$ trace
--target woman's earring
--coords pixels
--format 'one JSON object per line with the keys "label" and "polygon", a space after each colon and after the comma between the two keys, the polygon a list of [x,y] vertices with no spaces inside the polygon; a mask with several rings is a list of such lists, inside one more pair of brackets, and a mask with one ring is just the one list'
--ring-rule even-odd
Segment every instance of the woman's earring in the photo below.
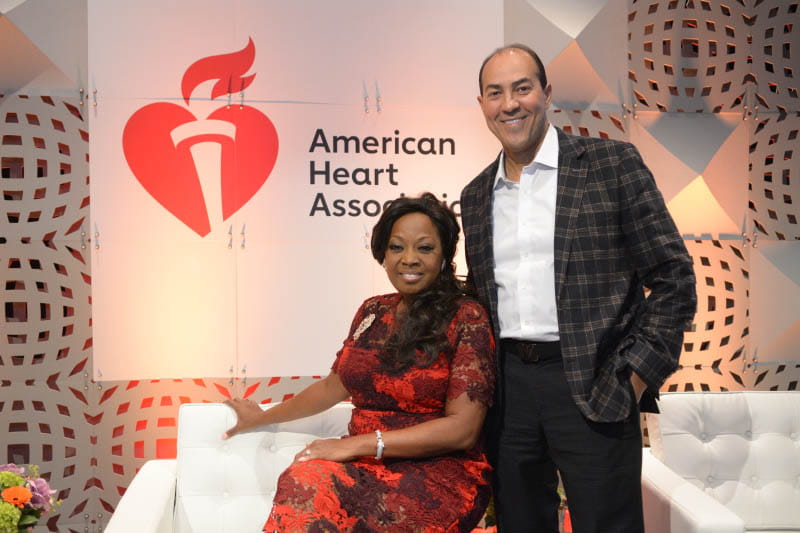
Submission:
{"label": "woman's earring", "polygon": [[382,268],[386,269],[386,265],[385,258],[381,264]]}
{"label": "woman's earring", "polygon": [[440,272],[443,272],[445,269],[446,263],[447,262],[443,259],[440,270]]}

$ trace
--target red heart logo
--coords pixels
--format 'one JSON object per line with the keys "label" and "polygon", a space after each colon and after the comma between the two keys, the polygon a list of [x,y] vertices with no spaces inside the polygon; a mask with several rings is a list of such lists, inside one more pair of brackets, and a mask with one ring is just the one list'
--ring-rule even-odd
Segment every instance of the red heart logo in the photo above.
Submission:
{"label": "red heart logo", "polygon": [[190,149],[196,142],[217,141],[221,146],[221,166],[222,220],[226,220],[243,206],[260,188],[268,178],[276,161],[278,149],[277,131],[268,117],[252,107],[235,105],[215,110],[207,119],[230,122],[236,129],[234,138],[217,134],[195,135],[174,145],[172,131],[179,126],[197,120],[190,111],[174,103],[154,103],[141,108],[130,117],[123,131],[123,150],[130,169],[148,193],[166,209],[200,236],[210,233],[209,209],[220,209],[220,206],[207,206],[196,167]]}
{"label": "red heart logo", "polygon": [[[268,117],[253,107],[241,105],[226,106],[212,112],[206,120],[230,123],[233,136],[217,131],[197,132],[176,142],[172,135],[175,129],[197,120],[188,109],[174,103],[160,102],[142,107],[131,116],[124,129],[122,138],[124,155],[132,172],[148,193],[167,210],[202,237],[211,232],[210,210],[221,210],[223,222],[238,211],[263,185],[273,169],[278,154],[278,138],[276,129]],[[227,81],[229,93],[235,75],[240,82],[240,91],[252,82],[254,75],[241,77],[254,60],[254,46],[251,39],[247,46],[237,53],[201,59],[188,68],[184,76],[182,91],[187,104],[192,90],[206,79],[219,79],[212,91],[212,98],[222,94],[223,81]],[[221,205],[209,205],[190,149],[198,142],[218,142],[221,147],[221,164],[220,173]]]}

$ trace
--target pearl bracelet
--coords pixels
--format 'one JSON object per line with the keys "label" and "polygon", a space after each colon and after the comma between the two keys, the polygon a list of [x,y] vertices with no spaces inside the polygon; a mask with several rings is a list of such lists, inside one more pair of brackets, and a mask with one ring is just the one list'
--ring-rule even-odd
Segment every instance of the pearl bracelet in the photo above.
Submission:
{"label": "pearl bracelet", "polygon": [[376,453],[375,460],[381,460],[383,455],[384,447],[384,443],[381,430],[375,430],[376,438],[377,442],[376,443]]}

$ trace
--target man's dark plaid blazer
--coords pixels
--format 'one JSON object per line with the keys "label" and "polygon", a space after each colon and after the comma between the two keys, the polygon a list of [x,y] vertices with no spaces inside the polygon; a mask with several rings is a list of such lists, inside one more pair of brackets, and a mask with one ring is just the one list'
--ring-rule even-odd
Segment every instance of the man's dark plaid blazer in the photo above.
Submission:
{"label": "man's dark plaid blazer", "polygon": [[[554,250],[555,288],[560,339],[566,377],[574,400],[584,415],[593,421],[610,422],[627,418],[635,402],[629,376],[632,369],[649,385],[641,404],[643,411],[656,406],[651,391],[657,391],[678,364],[684,331],[693,318],[696,306],[695,281],[691,259],[650,173],[633,145],[619,141],[573,136],[558,130],[559,159]],[[460,200],[470,280],[491,317],[495,331],[499,336],[492,235],[492,195],[499,158],[465,187]],[[645,299],[645,286],[650,292]]]}

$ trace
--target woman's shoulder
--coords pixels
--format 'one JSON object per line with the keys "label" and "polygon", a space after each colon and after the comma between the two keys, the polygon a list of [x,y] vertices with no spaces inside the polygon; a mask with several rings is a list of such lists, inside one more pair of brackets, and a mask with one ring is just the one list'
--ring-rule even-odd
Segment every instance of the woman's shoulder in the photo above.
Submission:
{"label": "woman's shoulder", "polygon": [[371,329],[370,327],[373,323],[391,321],[391,317],[399,299],[399,294],[384,294],[370,297],[363,301],[356,313],[351,324],[349,335],[350,338],[356,339],[361,336],[364,331]]}
{"label": "woman's shoulder", "polygon": [[467,320],[471,322],[484,321],[489,322],[488,314],[483,306],[475,299],[469,296],[463,296],[458,299],[458,308],[454,317],[456,321]]}
{"label": "woman's shoulder", "polygon": [[375,311],[382,308],[392,308],[396,306],[399,301],[400,297],[399,293],[391,293],[387,294],[377,295],[368,298],[362,303],[361,308],[362,312],[366,312]]}

